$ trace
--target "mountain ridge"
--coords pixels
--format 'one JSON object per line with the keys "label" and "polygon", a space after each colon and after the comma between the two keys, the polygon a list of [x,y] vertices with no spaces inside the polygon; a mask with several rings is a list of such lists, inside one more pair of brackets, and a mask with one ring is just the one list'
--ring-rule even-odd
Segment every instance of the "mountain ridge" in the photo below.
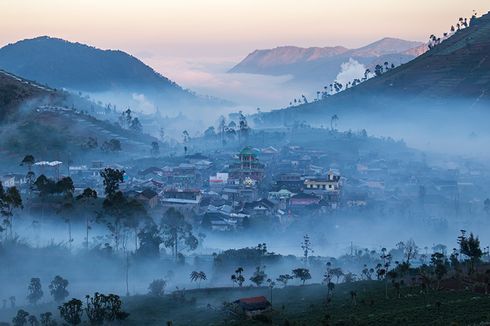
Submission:
{"label": "mountain ridge", "polygon": [[94,93],[113,92],[117,94],[130,94],[125,101],[130,102],[132,93],[143,94],[161,107],[171,107],[175,104],[179,106],[192,105],[197,107],[223,104],[221,100],[198,95],[193,92],[183,88],[176,83],[156,71],[134,56],[120,50],[103,49],[77,42],[72,42],[59,38],[47,36],[42,36],[11,43],[0,48],[0,68],[27,79],[36,81],[57,88],[64,88],[75,91]]}
{"label": "mountain ridge", "polygon": [[281,109],[272,111],[269,116],[264,115],[263,119],[267,121],[284,121],[299,120],[314,121],[318,122],[320,117],[325,118],[335,114],[354,117],[365,116],[374,116],[381,112],[400,117],[406,117],[413,119],[421,109],[438,111],[438,117],[442,118],[447,115],[446,120],[453,113],[473,115],[488,112],[484,109],[490,102],[490,13],[472,21],[469,27],[456,32],[428,51],[411,61],[393,69],[378,77],[372,78],[361,84],[319,101],[290,108]]}
{"label": "mountain ridge", "polygon": [[377,64],[382,64],[386,61],[398,65],[409,61],[424,52],[425,43],[392,38],[384,38],[359,48],[351,49],[342,46],[305,48],[293,46],[282,46],[271,49],[255,50],[228,71],[230,73],[246,73],[268,75],[292,75],[293,81],[310,86],[319,87],[333,81],[341,70],[341,64],[348,61],[352,58],[368,68],[372,68]]}

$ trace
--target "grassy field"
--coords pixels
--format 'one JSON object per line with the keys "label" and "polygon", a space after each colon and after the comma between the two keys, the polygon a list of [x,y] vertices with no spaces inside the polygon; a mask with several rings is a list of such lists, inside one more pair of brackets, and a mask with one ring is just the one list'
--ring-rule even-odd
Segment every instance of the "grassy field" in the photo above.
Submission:
{"label": "grassy field", "polygon": [[[385,298],[385,286],[383,282],[367,281],[337,285],[330,303],[326,305],[326,287],[318,284],[301,286],[292,286],[274,289],[272,293],[273,312],[269,324],[276,325],[447,325],[490,325],[490,296],[466,291],[430,291],[426,294],[418,288],[402,287],[400,299],[393,287],[388,287],[388,299]],[[143,295],[123,298],[123,308],[131,315],[122,325],[166,325],[171,320],[173,326],[188,325],[265,325],[262,321],[248,320],[222,310],[224,301],[230,302],[239,298],[263,295],[270,299],[270,288],[245,287],[247,288],[221,288],[186,290],[184,300],[177,300],[174,296],[154,297]],[[20,307],[37,316],[42,312],[51,311],[56,318],[59,316],[55,304],[45,304],[36,306]],[[1,321],[9,322],[17,310],[7,311],[3,310]],[[356,305],[352,302],[350,292],[355,290],[357,294]]]}
{"label": "grassy field", "polygon": [[[326,287],[321,285],[292,286],[274,289],[272,295],[273,312],[272,317],[272,324],[277,325],[449,325],[472,325],[490,321],[490,297],[466,291],[445,291],[421,293],[419,288],[402,288],[401,297],[397,299],[397,295],[393,287],[388,290],[389,299],[385,298],[384,283],[371,281],[337,285],[331,301],[326,307]],[[174,325],[260,325],[264,322],[246,320],[213,308],[221,308],[224,301],[232,301],[242,297],[261,295],[271,298],[269,288],[222,288],[214,289],[191,290],[186,292],[187,303],[177,302],[170,297],[160,298],[153,298],[145,296],[126,298],[125,307],[132,314],[127,322],[131,325],[164,325],[168,321],[172,321]],[[352,302],[350,291],[357,291],[356,305]]]}

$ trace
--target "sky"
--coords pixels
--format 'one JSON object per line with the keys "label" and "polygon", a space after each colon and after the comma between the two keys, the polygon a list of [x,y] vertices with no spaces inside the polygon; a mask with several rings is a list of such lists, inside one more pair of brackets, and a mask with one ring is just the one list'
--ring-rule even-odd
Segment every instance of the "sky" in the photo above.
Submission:
{"label": "sky", "polygon": [[[232,80],[224,72],[248,54],[257,48],[270,48],[282,45],[311,46],[327,46],[340,45],[350,47],[358,47],[385,37],[394,37],[425,42],[430,34],[442,34],[461,16],[469,17],[474,9],[480,14],[490,10],[489,0],[326,0],[144,0],[133,1],[121,0],[0,0],[0,46],[22,39],[46,35],[83,43],[106,49],[120,49],[136,56],[163,74],[187,87],[217,95],[230,85],[237,89],[250,82],[250,76],[242,76]],[[272,104],[275,100],[272,92],[260,86],[256,91],[264,93],[264,102]],[[286,77],[277,79],[265,78],[263,82],[273,85],[283,83]]]}

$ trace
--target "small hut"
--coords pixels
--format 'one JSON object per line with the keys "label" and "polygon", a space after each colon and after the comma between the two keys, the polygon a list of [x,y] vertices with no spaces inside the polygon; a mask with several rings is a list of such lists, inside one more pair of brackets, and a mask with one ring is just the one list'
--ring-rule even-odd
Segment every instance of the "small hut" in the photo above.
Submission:
{"label": "small hut", "polygon": [[243,314],[250,318],[258,315],[263,314],[272,310],[272,306],[270,302],[263,296],[256,296],[258,297],[242,298],[237,300],[233,302],[236,312]]}

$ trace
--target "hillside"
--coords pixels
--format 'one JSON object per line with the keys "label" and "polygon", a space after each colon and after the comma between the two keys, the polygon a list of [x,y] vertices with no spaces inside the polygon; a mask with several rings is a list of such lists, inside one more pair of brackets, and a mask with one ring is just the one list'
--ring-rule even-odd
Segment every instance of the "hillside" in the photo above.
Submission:
{"label": "hillside", "polygon": [[169,104],[217,104],[217,100],[198,96],[191,92],[182,88],[172,81],[158,73],[138,59],[122,51],[114,50],[103,50],[79,43],[73,43],[61,39],[44,36],[31,39],[23,40],[0,48],[0,68],[18,75],[53,87],[93,93],[113,92],[118,93],[132,92],[144,94],[157,102],[165,102]]}
{"label": "hillside", "polygon": [[293,119],[298,119],[318,122],[319,117],[327,118],[334,114],[341,114],[347,116],[373,115],[378,112],[389,112],[391,116],[415,116],[423,108],[425,112],[433,109],[442,112],[448,120],[457,113],[474,114],[475,110],[470,111],[466,109],[482,107],[490,100],[490,14],[475,20],[468,28],[458,31],[453,35],[431,50],[413,60],[386,73],[347,90],[319,101],[286,109],[274,111],[262,119],[272,122],[281,116],[281,121]]}
{"label": "hillside", "polygon": [[1,121],[13,112],[19,105],[25,101],[33,99],[41,100],[46,97],[50,97],[54,95],[54,91],[48,88],[20,78],[7,72],[0,70],[0,121]]}
{"label": "hillside", "polygon": [[[89,156],[95,154],[99,156],[110,155],[110,153],[102,153],[99,149],[91,151],[82,151],[82,146],[89,136],[95,138],[100,146],[104,142],[113,139],[119,140],[123,151],[135,153],[147,151],[153,138],[149,136],[123,129],[111,122],[98,119],[86,113],[96,108],[96,104],[78,96],[64,91],[56,90],[47,87],[24,79],[4,71],[0,71],[0,153],[1,161],[17,160],[20,156],[30,153],[36,156],[51,159],[55,156],[61,158],[71,158]],[[104,112],[101,107],[99,112]]]}
{"label": "hillside", "polygon": [[257,50],[250,54],[242,61],[232,68],[229,72],[234,73],[246,73],[272,75],[292,75],[295,81],[316,85],[318,87],[326,83],[332,82],[340,71],[341,64],[352,58],[368,67],[387,61],[398,65],[409,61],[416,57],[425,47],[424,43],[407,41],[393,38],[385,38],[366,46],[356,49],[349,49],[341,46],[320,48],[316,47],[310,48],[303,48],[291,46],[286,46],[263,50]]}
{"label": "hillside", "polygon": [[[177,295],[179,291],[161,297],[145,295],[122,297],[123,308],[130,316],[120,325],[227,325],[234,326],[257,325],[429,325],[487,325],[490,300],[487,295],[466,291],[432,291],[423,292],[421,286],[402,286],[400,298],[391,282],[387,288],[389,298],[385,297],[385,282],[375,281],[360,282],[336,284],[330,302],[326,306],[327,286],[318,284],[299,286],[276,287],[271,291],[268,287],[218,288],[193,289],[181,291],[182,296]],[[247,297],[264,296],[269,300],[272,292],[272,313],[266,313],[262,318],[250,319],[224,307],[224,303]],[[35,316],[47,311],[53,312],[53,316],[58,316],[55,302],[21,307]],[[1,321],[9,321],[16,315],[16,309],[6,308]],[[353,290],[356,294],[356,302],[350,297]]]}

